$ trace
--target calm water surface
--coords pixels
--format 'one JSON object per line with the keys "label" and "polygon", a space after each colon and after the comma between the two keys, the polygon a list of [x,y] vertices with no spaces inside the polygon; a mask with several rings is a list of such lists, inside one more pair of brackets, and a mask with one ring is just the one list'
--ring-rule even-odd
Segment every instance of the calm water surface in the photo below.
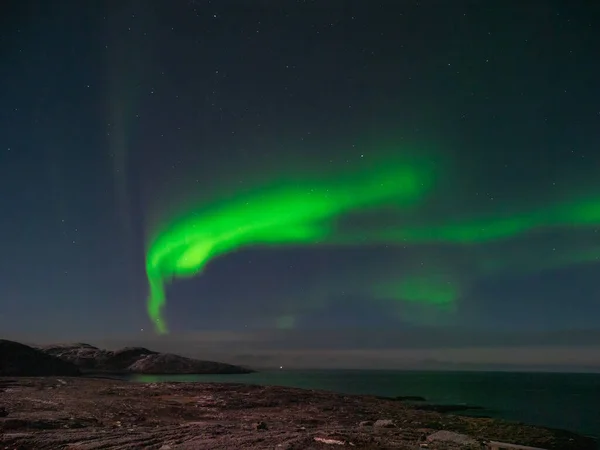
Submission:
{"label": "calm water surface", "polygon": [[366,394],[386,396],[415,395],[424,396],[430,403],[465,404],[482,406],[487,409],[476,413],[488,416],[569,430],[600,438],[600,374],[517,373],[495,372],[403,372],[381,371],[294,371],[278,370],[242,375],[145,376],[136,376],[131,380],[142,382],[172,381],[225,382],[267,385],[277,385],[333,391],[352,394]]}

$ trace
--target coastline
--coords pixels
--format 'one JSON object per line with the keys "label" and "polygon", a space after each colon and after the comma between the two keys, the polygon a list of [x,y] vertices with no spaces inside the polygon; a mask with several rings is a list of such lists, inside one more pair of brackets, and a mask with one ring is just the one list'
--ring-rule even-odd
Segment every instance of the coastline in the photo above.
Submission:
{"label": "coastline", "polygon": [[[574,433],[493,419],[447,414],[417,408],[400,400],[286,387],[219,383],[164,382],[160,383],[136,383],[104,377],[86,377],[0,378],[0,406],[6,413],[0,420],[0,442],[4,447],[26,449],[50,449],[61,448],[80,449],[109,448],[121,449],[250,448],[281,448],[294,449],[348,446],[354,448],[453,448],[483,448],[484,442],[497,441],[546,449],[591,450],[597,448],[594,440]],[[451,440],[436,440],[440,430],[450,433],[447,439],[467,439],[468,447]]]}

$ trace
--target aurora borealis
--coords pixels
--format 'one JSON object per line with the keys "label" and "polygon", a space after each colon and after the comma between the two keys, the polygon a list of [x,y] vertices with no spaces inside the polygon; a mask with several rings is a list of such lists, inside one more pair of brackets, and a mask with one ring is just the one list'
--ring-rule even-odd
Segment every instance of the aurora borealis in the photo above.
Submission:
{"label": "aurora borealis", "polygon": [[214,333],[238,355],[254,355],[257,347],[290,349],[289,339],[313,349],[399,348],[483,345],[508,334],[518,344],[563,345],[572,334],[586,345],[600,344],[598,271],[600,267],[600,114],[597,11],[566,2],[549,2],[543,7],[491,2],[476,7],[472,2],[350,2],[325,7],[317,2],[256,2],[243,6],[233,0],[153,3],[130,0],[94,8],[75,2],[51,8],[41,0],[9,1],[1,43],[6,69],[0,72],[2,143],[0,165],[3,217],[0,223],[4,254],[0,287],[0,329],[12,334],[55,336],[67,340],[106,335],[161,342]]}
{"label": "aurora borealis", "polygon": [[165,282],[173,277],[184,277],[198,274],[210,260],[220,255],[251,245],[317,245],[341,243],[346,239],[335,230],[335,219],[345,213],[375,207],[390,206],[401,207],[415,202],[423,195],[429,185],[431,176],[422,169],[399,163],[387,163],[371,173],[344,174],[337,178],[327,179],[315,184],[288,186],[263,190],[205,210],[191,211],[186,217],[163,232],[149,246],[146,266],[150,286],[149,315],[156,322],[159,333],[166,330],[161,313],[165,300]]}
{"label": "aurora borealis", "polygon": [[[193,276],[202,272],[205,265],[215,257],[254,245],[289,246],[315,245],[360,246],[378,243],[403,246],[438,241],[458,245],[476,244],[514,238],[524,234],[566,227],[570,229],[590,227],[595,231],[600,224],[600,200],[576,201],[531,212],[502,217],[431,226],[427,224],[404,229],[402,222],[388,227],[392,230],[376,229],[347,235],[336,227],[335,220],[344,214],[380,207],[400,209],[412,204],[414,213],[418,214],[418,203],[422,201],[433,176],[417,167],[390,162],[371,174],[358,175],[326,180],[319,185],[299,185],[263,191],[209,208],[190,211],[183,219],[169,226],[149,244],[146,266],[150,289],[148,312],[159,333],[167,332],[162,312],[166,302],[165,286],[172,278]],[[382,295],[408,301],[427,302],[435,304],[447,304],[458,300],[457,283],[451,279],[439,281],[437,275],[416,277],[397,274],[404,279],[379,291]],[[530,263],[542,266],[553,260],[560,265],[597,258],[597,249],[568,257],[562,250],[560,256]],[[506,265],[512,266],[517,263],[509,260]]]}

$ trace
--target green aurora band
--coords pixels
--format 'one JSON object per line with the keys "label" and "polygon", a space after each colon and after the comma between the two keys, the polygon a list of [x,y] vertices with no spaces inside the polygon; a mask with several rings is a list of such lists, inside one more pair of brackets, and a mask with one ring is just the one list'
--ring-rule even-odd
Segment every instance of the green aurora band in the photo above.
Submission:
{"label": "green aurora band", "polygon": [[540,229],[559,228],[575,226],[594,226],[600,224],[600,198],[593,198],[587,200],[555,205],[535,211],[516,214],[511,217],[494,217],[456,223],[447,223],[440,226],[426,226],[414,228],[399,229],[378,233],[384,242],[397,242],[401,241],[413,243],[425,242],[430,243],[436,242],[462,244],[485,243],[510,238]]}
{"label": "green aurora band", "polygon": [[424,197],[431,184],[431,171],[424,167],[403,163],[387,163],[373,167],[369,171],[345,173],[319,182],[312,179],[311,183],[277,186],[260,190],[239,198],[197,211],[167,227],[153,240],[147,251],[146,268],[150,291],[148,302],[148,313],[157,331],[162,334],[167,332],[166,323],[162,313],[166,299],[165,286],[175,277],[190,277],[200,273],[208,262],[218,256],[250,245],[308,245],[336,243],[336,219],[347,213],[385,206],[408,207]]}
{"label": "green aurora band", "polygon": [[[360,245],[383,244],[398,245],[436,243],[455,245],[485,244],[525,235],[531,232],[556,228],[596,226],[600,223],[600,198],[561,204],[512,215],[473,218],[433,225],[387,227],[362,233],[345,233],[338,226],[338,220],[344,216],[384,207],[402,211],[421,204],[432,189],[434,180],[432,165],[394,161],[373,166],[368,170],[348,172],[315,180],[314,176],[307,181],[290,183],[256,190],[248,194],[193,211],[160,230],[147,248],[146,268],[150,292],[147,304],[148,313],[158,333],[168,333],[163,313],[166,300],[166,286],[175,278],[192,277],[202,272],[208,262],[219,256],[251,246]],[[375,287],[376,294],[411,302],[425,302],[447,307],[460,297],[461,288],[457,280],[413,274],[393,283],[382,283]],[[548,266],[598,259],[595,250],[584,255],[571,254],[553,257],[549,255]],[[490,260],[480,266],[493,271],[510,265],[512,261]],[[286,328],[293,325],[291,315],[282,326]]]}

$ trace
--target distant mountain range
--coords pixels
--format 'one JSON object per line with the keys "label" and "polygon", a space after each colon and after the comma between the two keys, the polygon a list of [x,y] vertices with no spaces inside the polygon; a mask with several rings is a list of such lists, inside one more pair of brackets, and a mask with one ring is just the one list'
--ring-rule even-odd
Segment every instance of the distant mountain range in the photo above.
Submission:
{"label": "distant mountain range", "polygon": [[0,376],[75,376],[83,374],[152,374],[156,375],[177,374],[241,374],[254,372],[244,367],[217,362],[197,360],[173,354],[155,352],[142,347],[129,347],[114,351],[101,349],[85,343],[51,345],[35,348],[14,341],[0,340]]}

